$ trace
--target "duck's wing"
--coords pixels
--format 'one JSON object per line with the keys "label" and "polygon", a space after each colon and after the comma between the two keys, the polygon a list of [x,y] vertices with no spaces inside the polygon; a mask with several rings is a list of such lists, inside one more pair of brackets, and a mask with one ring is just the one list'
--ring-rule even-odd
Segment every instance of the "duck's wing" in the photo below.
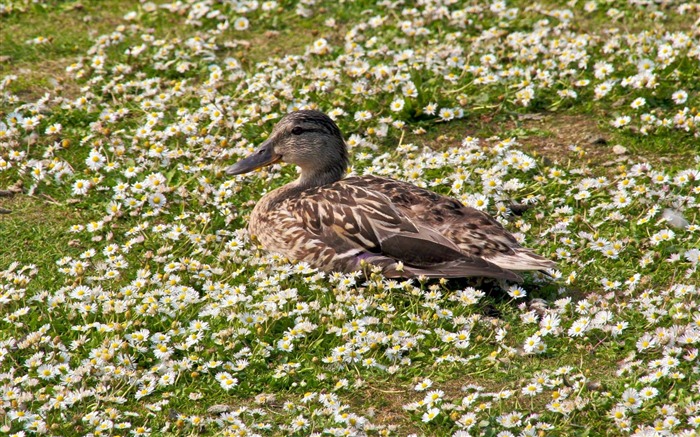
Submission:
{"label": "duck's wing", "polygon": [[374,190],[380,191],[390,199],[391,203],[410,219],[427,225],[458,247],[461,252],[470,256],[482,258],[509,270],[541,270],[557,267],[554,262],[535,253],[519,244],[513,235],[491,216],[474,208],[464,205],[455,199],[435,193],[405,182],[371,176],[364,176],[353,182]]}
{"label": "duck's wing", "polygon": [[519,276],[480,257],[469,256],[460,251],[459,247],[431,228],[417,224],[394,206],[386,195],[364,187],[342,182],[308,191],[296,198],[292,208],[307,235],[304,240],[317,242],[311,245],[319,253],[319,242],[333,251],[323,250],[324,254],[334,253],[327,263],[335,263],[334,268],[344,270],[357,270],[363,261],[382,267],[384,274],[390,277],[406,277],[423,275],[429,277],[456,277],[479,276],[508,279],[518,281]]}

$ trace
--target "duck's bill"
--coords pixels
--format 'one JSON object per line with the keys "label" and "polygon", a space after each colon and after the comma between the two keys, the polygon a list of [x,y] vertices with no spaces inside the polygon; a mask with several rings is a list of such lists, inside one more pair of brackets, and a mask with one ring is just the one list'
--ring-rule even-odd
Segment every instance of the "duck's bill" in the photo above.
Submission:
{"label": "duck's bill", "polygon": [[274,153],[272,146],[264,142],[253,154],[239,161],[226,169],[226,173],[229,175],[238,175],[250,172],[257,169],[274,163],[279,161],[281,157],[280,155]]}

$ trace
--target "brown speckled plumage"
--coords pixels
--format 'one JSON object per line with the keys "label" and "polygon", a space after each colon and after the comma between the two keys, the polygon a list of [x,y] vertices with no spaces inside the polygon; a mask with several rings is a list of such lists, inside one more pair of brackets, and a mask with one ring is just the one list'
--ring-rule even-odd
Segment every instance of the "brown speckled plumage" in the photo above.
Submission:
{"label": "brown speckled plumage", "polygon": [[513,236],[488,214],[463,205],[454,199],[400,181],[372,176],[342,178],[348,164],[346,147],[337,126],[323,113],[316,111],[299,111],[286,115],[275,127],[271,135],[252,156],[227,169],[228,174],[241,174],[280,160],[298,165],[303,170],[299,179],[267,194],[256,205],[250,217],[249,230],[267,250],[279,253],[325,271],[355,271],[367,264],[379,266],[386,277],[456,277],[479,276],[515,280],[521,279],[513,271],[553,269],[554,263],[519,245]]}

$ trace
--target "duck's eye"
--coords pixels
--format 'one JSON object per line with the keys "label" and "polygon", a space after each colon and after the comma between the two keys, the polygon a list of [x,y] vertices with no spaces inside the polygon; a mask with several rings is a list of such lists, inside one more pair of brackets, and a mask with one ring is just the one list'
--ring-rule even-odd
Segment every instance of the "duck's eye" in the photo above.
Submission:
{"label": "duck's eye", "polygon": [[293,128],[291,132],[295,135],[300,135],[304,131],[302,127],[297,126]]}

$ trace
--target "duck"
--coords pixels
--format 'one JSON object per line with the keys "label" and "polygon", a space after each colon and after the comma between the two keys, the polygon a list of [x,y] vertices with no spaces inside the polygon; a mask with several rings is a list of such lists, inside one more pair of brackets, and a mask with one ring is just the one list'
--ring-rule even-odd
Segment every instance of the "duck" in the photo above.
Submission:
{"label": "duck", "polygon": [[248,230],[264,249],[325,272],[379,271],[387,278],[457,278],[476,277],[521,282],[519,271],[546,271],[555,267],[555,263],[520,245],[516,239],[502,224],[486,213],[463,204],[457,200],[402,181],[370,175],[345,177],[350,164],[347,146],[338,125],[325,113],[315,110],[297,110],[282,117],[268,136],[251,155],[226,168],[227,175],[240,175],[280,162],[296,165],[301,170],[297,179],[265,194],[256,204],[249,217]]}

